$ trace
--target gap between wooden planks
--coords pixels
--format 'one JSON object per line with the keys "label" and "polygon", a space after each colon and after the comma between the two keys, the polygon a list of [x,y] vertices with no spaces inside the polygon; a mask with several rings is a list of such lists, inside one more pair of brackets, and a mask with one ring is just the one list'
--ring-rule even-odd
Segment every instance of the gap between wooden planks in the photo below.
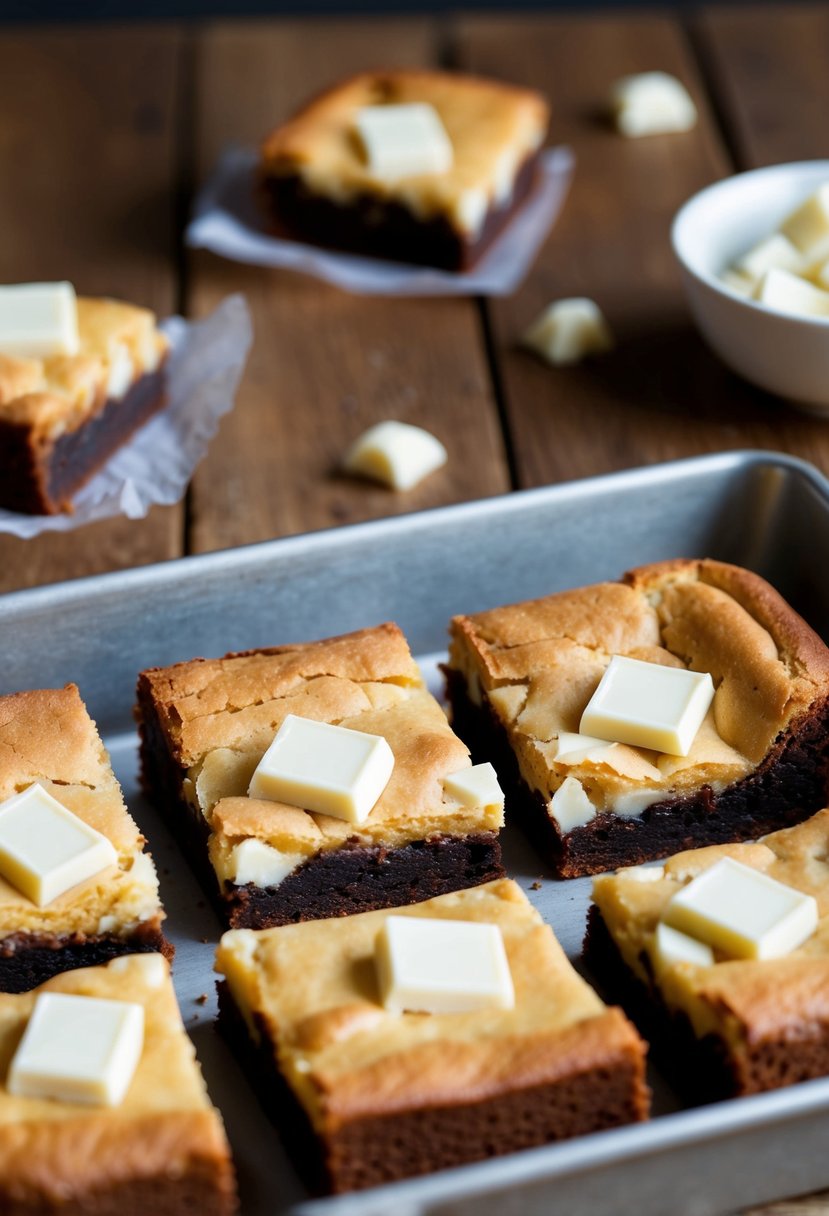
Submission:
{"label": "gap between wooden planks", "polygon": [[[571,143],[578,159],[574,184],[566,209],[524,286],[512,298],[487,305],[520,484],[537,485],[716,450],[761,447],[792,452],[829,470],[829,428],[741,382],[711,355],[691,326],[669,240],[670,220],[683,201],[708,183],[733,170],[705,88],[705,78],[728,82],[727,93],[716,98],[716,109],[730,124],[741,123],[737,144],[755,156],[764,130],[772,133],[771,159],[826,154],[829,85],[820,48],[826,46],[827,11],[785,8],[733,10],[705,18],[702,37],[692,43],[678,21],[661,15],[461,18],[454,27],[456,65],[540,88],[553,99],[552,141]],[[700,123],[691,133],[627,141],[616,135],[600,114],[610,83],[622,74],[656,68],[667,70],[686,82],[700,107]],[[615,353],[571,369],[550,369],[516,348],[526,324],[553,298],[585,294],[599,301],[619,339]],[[701,73],[693,48],[708,54],[717,47],[716,68]],[[802,128],[811,114],[810,136]]]}
{"label": "gap between wooden planks", "polygon": [[[475,301],[464,299],[390,299],[357,297],[289,272],[241,266],[197,253],[190,262],[188,302],[196,316],[208,311],[228,290],[244,290],[253,313],[256,338],[250,366],[235,407],[194,479],[191,495],[191,547],[194,552],[500,493],[509,489],[508,470]],[[198,37],[196,71],[196,167],[199,180],[209,172],[222,148],[232,142],[256,145],[266,131],[311,94],[348,74],[371,67],[438,64],[441,55],[440,26],[431,20],[296,21],[215,25]],[[410,493],[401,494],[337,475],[336,468],[348,445],[370,424],[389,417],[421,424],[440,437],[449,449],[449,465]]]}
{"label": "gap between wooden planks", "polygon": [[[71,279],[80,293],[110,295],[152,307],[163,317],[177,307],[175,211],[178,99],[182,38],[176,27],[105,28],[46,31],[31,29],[5,30],[0,35],[0,155],[4,169],[0,195],[0,225],[5,237],[0,248],[0,282]],[[183,551],[183,507],[155,509],[145,521],[119,519],[26,541],[0,534],[0,591],[175,557]]]}

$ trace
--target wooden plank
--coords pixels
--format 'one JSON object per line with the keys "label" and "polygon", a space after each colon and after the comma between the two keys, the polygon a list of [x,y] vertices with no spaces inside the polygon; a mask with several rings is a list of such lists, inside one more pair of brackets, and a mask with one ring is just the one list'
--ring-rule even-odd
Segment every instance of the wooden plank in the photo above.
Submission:
{"label": "wooden plank", "polygon": [[[4,31],[0,37],[0,157],[6,169],[0,187],[0,282],[69,278],[83,294],[107,294],[149,306],[165,316],[176,307],[175,214],[177,111],[181,39],[174,27],[128,29],[103,28],[60,31]],[[183,508],[156,509],[145,521],[117,520],[25,542],[0,535],[0,591],[176,556],[181,550]]]}
{"label": "wooden plank", "polygon": [[[236,265],[208,255],[194,257],[190,277],[190,310],[202,314],[229,290],[244,290],[254,317],[256,344],[237,404],[196,477],[192,492],[192,547],[198,551],[497,493],[510,487],[475,303],[459,299],[408,300],[355,297],[292,273]],[[199,42],[197,68],[198,176],[206,176],[223,146],[231,142],[255,144],[267,130],[313,92],[350,73],[379,64],[420,65],[437,61],[436,26],[423,20],[380,21],[363,20],[222,25],[208,31]],[[335,469],[349,443],[367,426],[388,417],[423,425],[447,443],[451,463],[410,493],[399,494],[337,475]]]}
{"label": "wooden plank", "polygon": [[[721,366],[692,327],[669,241],[670,218],[690,195],[730,169],[687,41],[676,21],[656,15],[618,16],[461,19],[457,27],[457,56],[460,66],[538,87],[551,97],[554,108],[552,142],[572,144],[578,159],[573,189],[561,218],[523,288],[508,300],[491,305],[493,331],[520,482],[533,485],[710,451],[746,447],[783,448],[829,468],[829,430],[820,423],[749,387]],[[701,124],[687,134],[624,140],[600,117],[611,83],[624,73],[661,67],[686,82],[700,106]],[[619,340],[615,353],[571,369],[551,369],[516,346],[525,328],[552,299],[585,295],[598,300]]]}
{"label": "wooden plank", "polygon": [[708,76],[740,168],[753,168],[768,164],[829,156],[829,81],[826,70],[826,55],[829,44],[829,5],[777,4],[743,8],[711,8],[694,22],[698,45],[707,62]]}

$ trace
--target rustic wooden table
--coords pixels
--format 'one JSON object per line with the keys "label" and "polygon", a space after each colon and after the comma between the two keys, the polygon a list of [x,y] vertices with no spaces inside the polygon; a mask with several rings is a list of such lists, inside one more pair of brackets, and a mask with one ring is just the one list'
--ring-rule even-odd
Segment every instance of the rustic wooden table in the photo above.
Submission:
{"label": "rustic wooden table", "polygon": [[[745,386],[714,360],[691,327],[667,237],[671,218],[684,199],[719,176],[768,163],[829,155],[829,5],[783,5],[705,11],[687,22],[666,15],[313,21],[49,30],[10,29],[0,34],[0,281],[70,278],[83,293],[121,296],[165,313],[205,314],[229,291],[244,291],[253,313],[257,340],[238,399],[182,503],[135,522],[120,520],[27,542],[0,536],[0,591],[18,588],[714,450],[759,446],[792,452],[829,471],[829,427]],[[449,64],[540,88],[555,105],[551,138],[576,150],[577,176],[563,214],[524,286],[507,301],[361,299],[286,272],[252,268],[181,250],[180,235],[193,191],[228,142],[252,143],[313,90],[348,72],[384,65]],[[338,477],[333,470],[347,443],[368,424],[388,416],[418,422],[442,437],[451,455],[446,469],[403,496]],[[698,102],[701,123],[689,134],[625,141],[614,135],[598,116],[610,82],[623,73],[662,67],[685,81]],[[615,354],[580,368],[551,370],[515,347],[523,328],[553,297],[589,294],[600,302],[620,340]],[[765,1216],[829,1214],[829,1197],[774,1206]]]}

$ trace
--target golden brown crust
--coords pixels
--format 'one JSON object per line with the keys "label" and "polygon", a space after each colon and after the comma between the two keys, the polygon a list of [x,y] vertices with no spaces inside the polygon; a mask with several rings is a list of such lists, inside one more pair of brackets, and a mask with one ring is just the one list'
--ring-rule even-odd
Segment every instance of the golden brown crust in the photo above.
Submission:
{"label": "golden brown crust", "polygon": [[[525,781],[549,800],[568,775],[578,778],[597,810],[615,810],[627,796],[643,791],[652,801],[686,795],[708,784],[716,791],[746,776],[765,758],[778,736],[829,694],[829,649],[766,581],[750,571],[715,561],[678,559],[630,570],[620,583],[605,583],[453,620],[450,662],[495,710],[509,735]],[[555,740],[561,731],[578,731],[581,715],[613,654],[710,672],[716,685],[715,700],[687,758],[671,757],[640,749],[615,750],[613,762],[568,764],[555,759]],[[643,776],[642,759],[651,767],[651,776]],[[639,753],[639,771],[629,753]]]}
{"label": "golden brown crust", "polygon": [[[501,806],[468,808],[444,793],[442,779],[470,765],[468,749],[454,734],[440,706],[428,692],[402,632],[392,623],[387,624],[319,642],[233,654],[217,660],[196,660],[142,673],[139,686],[139,704],[151,703],[171,758],[182,772],[184,795],[207,819],[212,834],[209,846],[210,859],[221,880],[233,874],[233,850],[241,841],[255,836],[285,854],[303,857],[353,841],[395,847],[438,833],[455,835],[497,830],[503,821]],[[275,802],[246,797],[252,774],[288,713],[386,737],[396,760],[390,781],[367,820],[358,827],[343,820]]]}
{"label": "golden brown crust", "polygon": [[683,964],[670,967],[660,977],[660,989],[669,1008],[686,1013],[699,1036],[715,1032],[736,1051],[768,1040],[801,1038],[820,1025],[829,1026],[829,810],[823,809],[801,825],[768,835],[760,843],[713,846],[678,854],[665,863],[663,876],[656,881],[641,882],[637,868],[597,878],[594,882],[594,900],[621,955],[641,981],[650,982],[642,960],[650,955],[656,926],[668,901],[684,884],[723,857],[728,855],[790,886],[814,896],[820,909],[818,929],[799,949],[780,959],[721,961],[707,968]]}
{"label": "golden brown crust", "polygon": [[156,328],[156,317],[150,310],[110,299],[81,298],[77,300],[80,347],[78,355],[49,357],[42,359],[19,359],[0,353],[0,422],[33,428],[37,433],[55,437],[67,430],[73,430],[103,405],[109,395],[120,395],[126,386],[117,385],[121,392],[110,394],[112,370],[128,358],[133,382],[147,372],[154,371],[168,350],[168,341]]}
{"label": "golden brown crust", "polygon": [[[645,1047],[621,1012],[607,1008],[572,968],[554,936],[514,882],[501,880],[394,911],[394,915],[440,917],[496,923],[501,927],[516,993],[514,1010],[458,1015],[390,1015],[379,1004],[374,977],[374,942],[387,912],[378,912],[263,931],[225,934],[217,954],[217,969],[227,976],[235,1002],[249,1016],[260,1016],[277,1046],[280,1065],[316,1127],[330,1132],[349,1120],[422,1108],[479,1101],[518,1088],[544,1084],[604,1063],[609,1068],[632,1053],[642,1060]],[[307,968],[308,957],[316,959],[313,971]]]}
{"label": "golden brown crust", "polygon": [[[402,202],[421,216],[444,215],[463,228],[469,193],[480,192],[486,204],[507,197],[519,168],[543,141],[549,119],[549,106],[540,93],[480,77],[428,70],[368,71],[351,77],[320,93],[264,139],[261,152],[263,171],[269,175],[299,174],[311,189],[339,201],[365,193]],[[368,104],[426,102],[437,110],[453,146],[453,165],[446,173],[384,181],[371,174],[353,130],[355,113]]]}
{"label": "golden brown crust", "polygon": [[98,934],[101,918],[114,917],[113,931],[143,920],[163,916],[158,899],[158,882],[150,855],[143,853],[143,838],[127,810],[106,751],[76,687],[72,683],[61,689],[27,691],[0,697],[0,802],[37,782],[75,814],[110,839],[118,855],[118,867],[109,868],[40,908],[0,877],[0,936],[22,932]]}
{"label": "golden brown crust", "polygon": [[192,1046],[182,1024],[166,962],[158,955],[133,955],[104,966],[63,973],[28,994],[0,994],[0,1077],[5,1078],[9,1062],[38,993],[49,991],[139,1002],[145,1009],[144,1051],[124,1102],[115,1109],[92,1108],[62,1102],[11,1096],[0,1081],[0,1193],[56,1206],[126,1181],[158,1177],[172,1180],[208,1161],[218,1176],[229,1182],[232,1168],[220,1116],[210,1104]]}

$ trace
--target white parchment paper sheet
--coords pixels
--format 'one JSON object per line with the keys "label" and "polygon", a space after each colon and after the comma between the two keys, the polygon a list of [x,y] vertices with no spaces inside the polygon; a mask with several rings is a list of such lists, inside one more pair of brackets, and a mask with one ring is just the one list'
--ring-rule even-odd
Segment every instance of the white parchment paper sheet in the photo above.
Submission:
{"label": "white parchment paper sheet", "polygon": [[252,341],[252,324],[244,296],[228,296],[206,319],[191,323],[178,316],[166,319],[160,326],[171,341],[167,378],[168,404],[112,456],[104,468],[77,494],[72,515],[30,516],[0,510],[0,531],[26,539],[47,531],[69,531],[98,520],[120,515],[135,519],[144,517],[153,505],[167,505],[180,501],[198,463],[202,460],[223,416],[231,409]]}
{"label": "white parchment paper sheet", "polygon": [[557,216],[566,197],[574,167],[574,156],[568,147],[550,149],[541,155],[539,179],[532,193],[476,268],[467,273],[454,273],[329,251],[270,235],[256,199],[255,181],[258,154],[250,148],[231,147],[222,154],[215,171],[196,198],[193,217],[184,237],[190,247],[204,248],[236,261],[303,272],[355,294],[401,296],[435,296],[458,295],[499,296],[511,294],[521,282]]}

